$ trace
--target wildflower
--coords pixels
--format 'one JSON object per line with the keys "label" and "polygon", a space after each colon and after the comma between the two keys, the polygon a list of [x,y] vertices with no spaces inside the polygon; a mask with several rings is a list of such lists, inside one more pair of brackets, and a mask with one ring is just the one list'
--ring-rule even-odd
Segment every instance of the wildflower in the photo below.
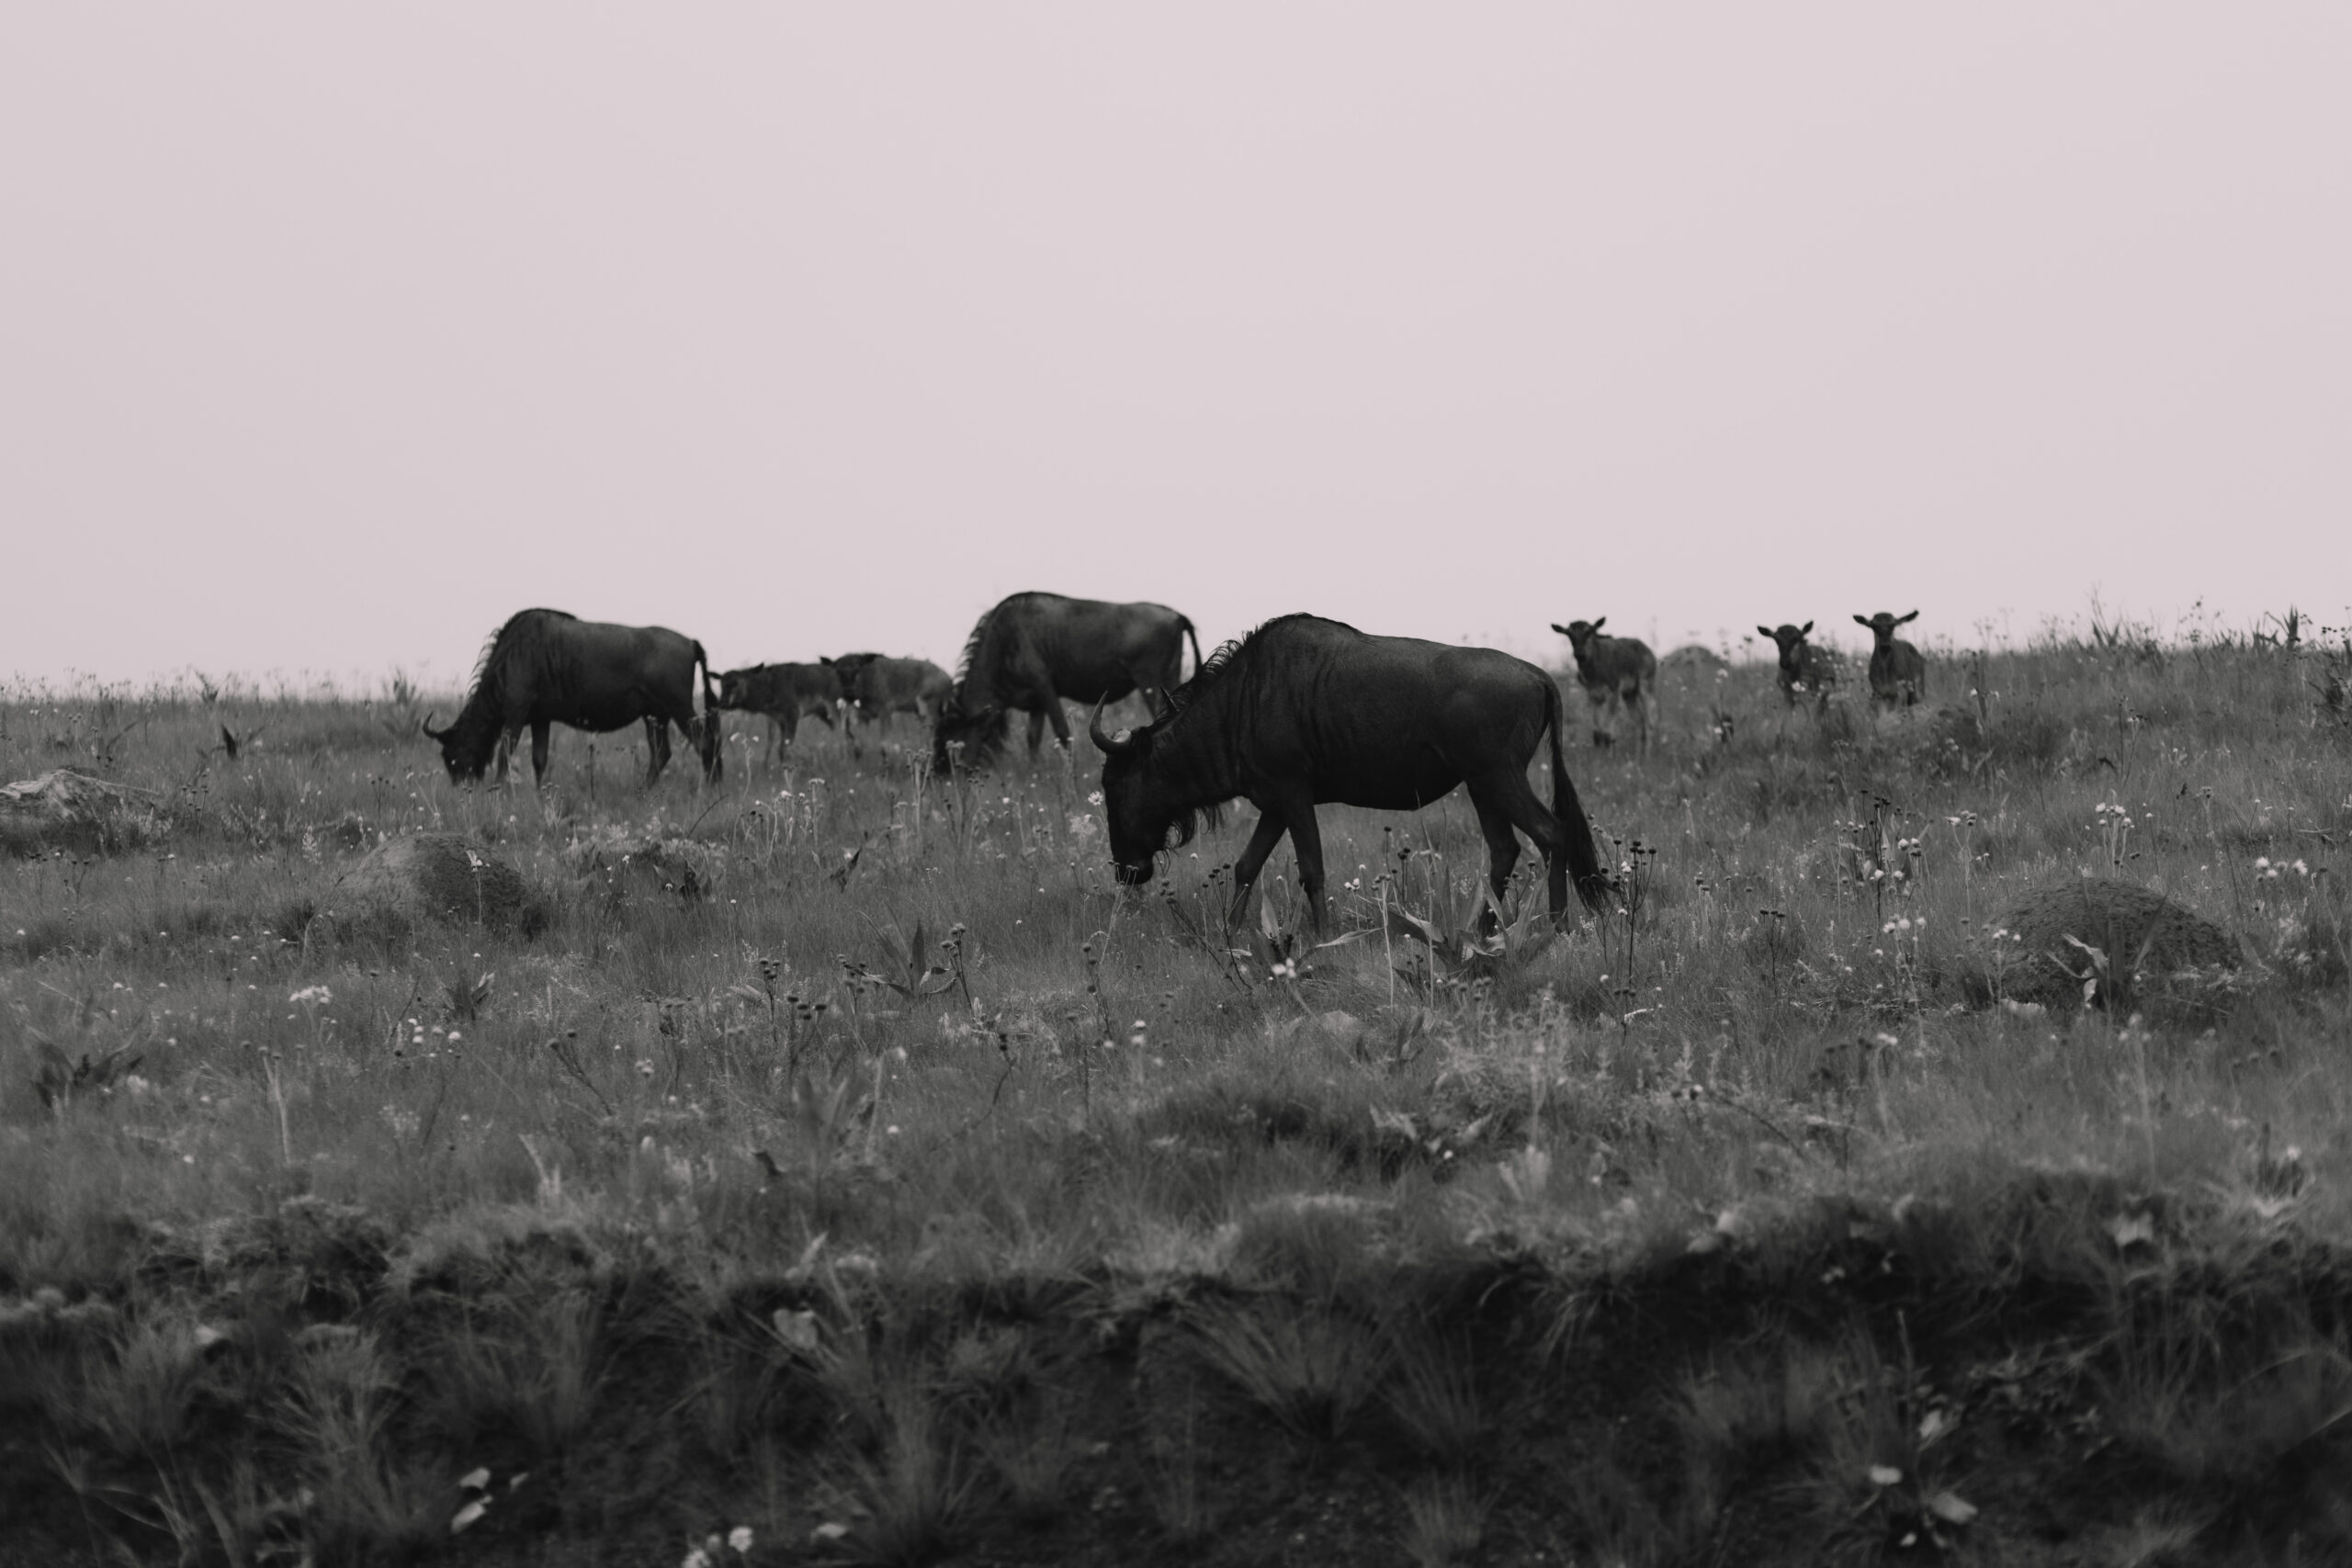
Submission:
{"label": "wildflower", "polygon": [[753,1543],[753,1532],[749,1526],[738,1526],[729,1532],[727,1538],[728,1546],[739,1554],[748,1554]]}

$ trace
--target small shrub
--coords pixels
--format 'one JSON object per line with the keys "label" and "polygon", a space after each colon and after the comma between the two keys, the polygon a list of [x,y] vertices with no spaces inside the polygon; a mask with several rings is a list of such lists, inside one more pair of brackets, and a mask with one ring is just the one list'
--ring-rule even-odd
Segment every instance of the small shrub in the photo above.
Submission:
{"label": "small shrub", "polygon": [[581,1436],[594,1410],[601,1382],[601,1310],[582,1288],[560,1288],[537,1300],[507,1298],[495,1303],[482,1320],[462,1317],[440,1337],[435,1378],[440,1424],[452,1440],[464,1447],[484,1427],[505,1426],[545,1455],[561,1454]]}
{"label": "small shrub", "polygon": [[84,1348],[62,1386],[53,1388],[48,1402],[51,1417],[67,1429],[84,1432],[122,1458],[168,1455],[188,1437],[198,1402],[212,1382],[208,1366],[209,1352],[223,1337],[186,1312],[163,1308],[125,1325],[107,1348]]}
{"label": "small shrub", "polygon": [[1400,1543],[1417,1568],[1447,1568],[1474,1553],[1484,1541],[1486,1519],[1493,1501],[1481,1494],[1466,1477],[1450,1474],[1420,1477],[1407,1487],[1402,1497],[1408,1521]]}
{"label": "small shrub", "polygon": [[1212,1303],[1193,1314],[1188,1327],[1203,1359],[1295,1436],[1315,1441],[1332,1441],[1342,1436],[1379,1387],[1385,1372],[1387,1348],[1374,1330],[1333,1302],[1274,1299]]}

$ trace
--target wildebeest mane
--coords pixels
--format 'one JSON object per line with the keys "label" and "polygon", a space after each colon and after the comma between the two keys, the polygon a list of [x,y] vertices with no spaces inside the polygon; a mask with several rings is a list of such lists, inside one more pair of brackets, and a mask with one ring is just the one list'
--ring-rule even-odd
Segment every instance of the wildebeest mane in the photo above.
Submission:
{"label": "wildebeest mane", "polygon": [[[1154,727],[1156,730],[1177,724],[1204,699],[1222,690],[1238,673],[1246,671],[1254,661],[1250,656],[1256,641],[1268,628],[1294,616],[1284,616],[1263,624],[1241,637],[1225,641],[1201,662],[1191,679],[1166,693],[1170,711]],[[1224,807],[1232,797],[1181,807],[1170,826],[1162,847],[1179,850],[1193,840],[1202,822],[1213,829],[1222,826]]]}
{"label": "wildebeest mane", "polygon": [[469,708],[479,700],[500,695],[505,671],[513,660],[536,653],[548,621],[574,622],[578,617],[567,612],[546,608],[531,608],[515,613],[487,638],[469,679],[466,705]]}
{"label": "wildebeest mane", "polygon": [[954,671],[953,679],[955,694],[959,698],[964,686],[973,674],[980,658],[983,644],[993,626],[998,613],[1009,600],[992,606],[978,618],[959,656]]}
{"label": "wildebeest mane", "polygon": [[1009,598],[992,606],[978,618],[956,664],[951,690],[934,719],[935,729],[944,738],[967,747],[968,766],[984,767],[993,761],[1003,742],[1011,716],[1001,703],[993,700],[994,682],[989,679],[981,704],[976,708],[967,702],[967,687],[976,672],[995,673],[986,669],[986,645],[1000,612],[1013,600]]}

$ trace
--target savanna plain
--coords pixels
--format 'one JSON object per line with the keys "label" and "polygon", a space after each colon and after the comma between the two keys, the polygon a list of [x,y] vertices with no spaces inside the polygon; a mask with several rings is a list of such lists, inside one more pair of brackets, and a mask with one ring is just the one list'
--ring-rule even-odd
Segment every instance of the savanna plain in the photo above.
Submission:
{"label": "savanna plain", "polygon": [[[1252,813],[1229,811],[1136,893],[1113,882],[1090,746],[941,780],[913,724],[846,740],[812,723],[778,764],[757,721],[734,723],[716,787],[687,761],[644,789],[640,746],[559,729],[547,787],[453,789],[419,730],[420,694],[15,686],[0,701],[0,780],[74,776],[0,809],[0,1562],[749,1564],[799,1562],[2294,1563],[2352,1561],[2352,931],[2344,877],[2352,821],[2352,652],[2341,632],[2177,637],[2099,621],[2011,649],[1930,648],[1930,701],[1880,714],[1857,679],[1825,705],[1785,706],[1771,663],[1669,660],[1650,750],[1592,745],[1571,675],[1569,761],[1616,890],[1555,935],[1532,864],[1482,927],[1485,846],[1460,795],[1412,815],[1323,811],[1334,909],[1312,934],[1280,851],[1257,916],[1228,932],[1223,891]],[[2186,961],[2120,917],[2154,897],[2223,933]]]}

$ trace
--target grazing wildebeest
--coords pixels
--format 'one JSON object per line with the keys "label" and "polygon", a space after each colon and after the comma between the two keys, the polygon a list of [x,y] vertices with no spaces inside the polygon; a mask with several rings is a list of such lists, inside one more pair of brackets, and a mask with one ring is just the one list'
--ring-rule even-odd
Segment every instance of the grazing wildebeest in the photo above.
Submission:
{"label": "grazing wildebeest", "polygon": [[699,738],[706,777],[715,782],[722,771],[717,722],[695,714],[695,671],[699,666],[707,711],[717,704],[703,645],[667,628],[585,622],[565,612],[538,608],[518,612],[492,635],[481,655],[467,701],[451,725],[436,731],[427,720],[424,731],[438,742],[452,782],[480,780],[495,753],[500,784],[507,780],[507,754],[526,726],[531,729],[535,781],[545,781],[550,725],[557,722],[594,733],[611,732],[642,720],[650,750],[647,784],[657,779],[670,757],[668,725],[674,722],[690,740]]}
{"label": "grazing wildebeest", "polygon": [[953,687],[953,678],[944,670],[928,660],[862,652],[822,660],[838,674],[843,696],[853,706],[855,720],[887,728],[893,713],[914,713],[925,726],[932,724]]}
{"label": "grazing wildebeest", "polygon": [[1792,709],[1801,694],[1810,694],[1817,711],[1826,709],[1831,692],[1841,677],[1836,650],[1806,641],[1815,623],[1809,620],[1801,627],[1790,623],[1772,627],[1758,625],[1758,631],[1776,643],[1778,650],[1778,680],[1786,705]]}
{"label": "grazing wildebeest", "polygon": [[842,698],[842,682],[829,664],[785,663],[763,664],[719,674],[718,707],[763,715],[769,720],[771,738],[770,761],[780,760],[785,746],[795,739],[798,723],[803,716],[817,717],[830,728],[835,725],[835,709]]}
{"label": "grazing wildebeest", "polygon": [[[1490,852],[1490,880],[1498,897],[1521,851],[1512,829],[1526,832],[1544,855],[1551,913],[1565,915],[1569,873],[1584,903],[1597,908],[1608,886],[1562,752],[1562,698],[1554,680],[1532,665],[1497,650],[1370,635],[1321,617],[1298,614],[1273,620],[1220,650],[1170,696],[1162,716],[1141,728],[1106,735],[1098,701],[1089,732],[1105,758],[1102,784],[1114,868],[1121,883],[1137,886],[1152,877],[1157,852],[1189,841],[1198,817],[1242,796],[1262,814],[1236,866],[1231,920],[1242,921],[1260,869],[1285,832],[1292,836],[1313,923],[1321,929],[1325,874],[1315,807],[1329,802],[1385,810],[1418,810],[1465,782]],[[1525,771],[1548,728],[1555,789],[1548,810],[1529,784]]]}
{"label": "grazing wildebeest", "polygon": [[1912,643],[1894,637],[1894,629],[1917,618],[1917,610],[1897,617],[1884,611],[1867,617],[1856,613],[1853,619],[1871,629],[1875,640],[1867,669],[1873,697],[1881,705],[1907,707],[1917,703],[1925,694],[1925,665],[1923,657]]}
{"label": "grazing wildebeest", "polygon": [[1029,750],[1035,757],[1047,722],[1064,748],[1070,739],[1061,700],[1100,705],[1141,690],[1148,700],[1173,687],[1181,677],[1183,641],[1191,637],[1196,667],[1201,660],[1197,637],[1187,616],[1157,604],[1114,604],[1033,592],[1011,595],[981,616],[967,643],[953,689],[933,721],[933,767],[944,773],[951,764],[950,746],[961,742],[965,767],[987,767],[1001,749],[1011,711],[1027,711]]}
{"label": "grazing wildebeest", "polygon": [[1612,705],[1621,706],[1633,716],[1639,748],[1646,752],[1650,725],[1657,709],[1656,682],[1657,661],[1652,650],[1640,639],[1602,635],[1606,616],[1591,622],[1553,623],[1553,629],[1570,640],[1577,675],[1594,712],[1593,744],[1606,748],[1613,742],[1613,733],[1600,723],[1603,712]]}

